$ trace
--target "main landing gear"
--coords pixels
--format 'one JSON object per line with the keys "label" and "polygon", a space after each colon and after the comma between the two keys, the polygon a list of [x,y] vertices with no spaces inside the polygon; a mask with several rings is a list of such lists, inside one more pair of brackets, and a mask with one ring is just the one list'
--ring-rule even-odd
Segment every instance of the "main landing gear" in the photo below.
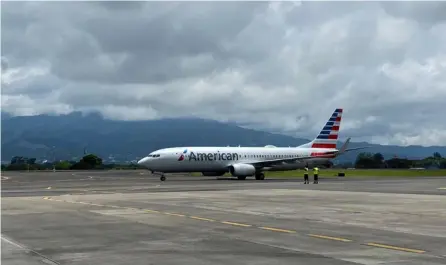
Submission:
{"label": "main landing gear", "polygon": [[166,179],[167,178],[163,175],[161,175],[160,178],[161,181],[165,181]]}
{"label": "main landing gear", "polygon": [[256,173],[255,178],[257,180],[264,180],[265,178],[265,177],[264,173],[260,172],[261,173]]}
{"label": "main landing gear", "polygon": [[[264,180],[265,178],[265,177],[264,173],[260,172],[255,174],[255,179],[258,180]],[[247,176],[237,176],[238,180],[245,180]]]}

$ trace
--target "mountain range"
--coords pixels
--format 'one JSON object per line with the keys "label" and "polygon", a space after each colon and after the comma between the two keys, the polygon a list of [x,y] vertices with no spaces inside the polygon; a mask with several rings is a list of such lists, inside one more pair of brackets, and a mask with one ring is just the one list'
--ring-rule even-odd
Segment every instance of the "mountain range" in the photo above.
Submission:
{"label": "mountain range", "polygon": [[[168,119],[145,121],[119,121],[103,119],[100,114],[91,114],[85,115],[76,111],[70,114],[56,116],[50,115],[20,116],[14,117],[2,111],[1,137],[2,150],[2,161],[8,161],[14,156],[34,157],[38,159],[76,159],[82,157],[85,151],[99,155],[106,161],[115,160],[121,162],[134,160],[148,154],[152,151],[165,147],[182,146],[257,146],[274,145],[279,147],[298,146],[311,140],[244,128],[236,125],[209,120],[190,118]],[[446,156],[446,146],[425,147],[421,146],[400,146],[369,144],[364,142],[356,142],[352,139],[350,147],[371,146],[368,149],[349,153],[338,158],[336,162],[347,162],[354,161],[359,152],[364,151],[383,154],[385,158],[396,156],[400,157],[421,158],[429,156],[438,151],[442,156]]]}

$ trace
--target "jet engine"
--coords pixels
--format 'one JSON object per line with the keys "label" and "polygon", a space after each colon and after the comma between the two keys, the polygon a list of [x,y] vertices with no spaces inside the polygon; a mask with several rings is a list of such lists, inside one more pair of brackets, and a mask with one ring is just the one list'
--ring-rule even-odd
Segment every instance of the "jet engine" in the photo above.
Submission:
{"label": "jet engine", "polygon": [[230,166],[229,170],[232,175],[235,176],[251,176],[255,174],[256,173],[256,169],[253,165],[247,164],[235,164],[231,166]]}

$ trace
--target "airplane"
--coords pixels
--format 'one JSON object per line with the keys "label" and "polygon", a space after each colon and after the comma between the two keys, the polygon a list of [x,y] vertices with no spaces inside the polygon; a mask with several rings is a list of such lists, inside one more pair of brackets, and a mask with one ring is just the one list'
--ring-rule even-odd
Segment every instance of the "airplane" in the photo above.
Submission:
{"label": "airplane", "polygon": [[368,147],[362,147],[347,149],[350,139],[349,137],[340,149],[336,149],[336,145],[341,122],[343,109],[337,107],[323,128],[314,140],[305,144],[295,147],[278,147],[271,145],[261,147],[175,147],[160,149],[151,153],[137,162],[140,165],[145,167],[154,174],[161,174],[160,181],[166,181],[165,173],[183,173],[200,172],[205,176],[221,176],[228,172],[233,176],[241,180],[245,179],[249,176],[255,176],[255,180],[265,180],[264,171],[283,171],[300,169],[306,166],[308,167],[325,164],[332,159],[347,152]]}

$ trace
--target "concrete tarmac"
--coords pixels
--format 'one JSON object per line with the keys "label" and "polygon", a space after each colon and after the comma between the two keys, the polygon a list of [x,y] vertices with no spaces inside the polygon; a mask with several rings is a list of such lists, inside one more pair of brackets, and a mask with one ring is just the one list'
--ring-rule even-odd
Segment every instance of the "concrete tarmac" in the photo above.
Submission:
{"label": "concrete tarmac", "polygon": [[304,185],[301,180],[217,180],[213,177],[190,177],[179,175],[171,176],[164,182],[144,171],[56,172],[36,173],[30,172],[2,174],[2,263],[11,264],[237,264],[446,264],[446,184],[446,178],[401,178],[389,180],[376,180],[321,179],[319,184]]}

